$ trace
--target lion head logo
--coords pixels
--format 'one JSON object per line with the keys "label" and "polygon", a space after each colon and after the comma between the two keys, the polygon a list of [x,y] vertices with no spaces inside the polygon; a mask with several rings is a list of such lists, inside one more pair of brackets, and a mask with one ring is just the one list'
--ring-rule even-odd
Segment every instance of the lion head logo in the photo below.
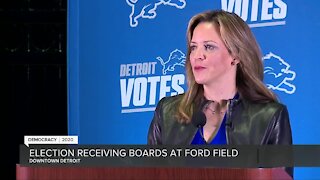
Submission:
{"label": "lion head logo", "polygon": [[163,5],[167,6],[171,6],[175,7],[179,9],[183,9],[186,5],[186,0],[126,0],[127,4],[132,8],[130,16],[129,14],[130,22],[130,26],[133,27],[137,27],[138,25],[138,19],[141,18],[153,19],[155,18],[157,14],[156,11],[158,6]]}
{"label": "lion head logo", "polygon": [[288,94],[292,94],[295,92],[296,88],[292,83],[296,76],[296,74],[294,71],[290,70],[290,65],[283,59],[279,56],[276,55],[271,52],[269,53],[263,57],[264,65],[264,74],[265,78],[264,80],[267,87],[273,90],[283,91],[284,92]]}
{"label": "lion head logo", "polygon": [[183,66],[184,68],[185,64],[186,58],[185,54],[181,51],[177,49],[174,49],[170,54],[168,58],[168,60],[164,61],[159,55],[157,58],[160,62],[163,67],[162,72],[164,75],[167,74],[167,71],[174,71],[176,66]]}

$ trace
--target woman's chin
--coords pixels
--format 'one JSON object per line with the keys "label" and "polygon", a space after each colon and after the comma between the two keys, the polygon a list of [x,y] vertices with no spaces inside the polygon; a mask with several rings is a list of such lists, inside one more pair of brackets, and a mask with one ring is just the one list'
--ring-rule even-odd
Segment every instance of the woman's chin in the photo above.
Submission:
{"label": "woman's chin", "polygon": [[201,84],[201,85],[205,84],[206,81],[203,79],[195,79],[195,80],[197,84]]}

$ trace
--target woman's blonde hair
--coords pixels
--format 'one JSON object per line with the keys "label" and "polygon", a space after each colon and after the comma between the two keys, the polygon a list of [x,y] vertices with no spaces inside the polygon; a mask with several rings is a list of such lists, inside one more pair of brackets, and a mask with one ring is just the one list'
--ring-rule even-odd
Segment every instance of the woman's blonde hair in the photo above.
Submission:
{"label": "woman's blonde hair", "polygon": [[277,101],[276,96],[263,84],[263,65],[261,52],[256,40],[249,27],[238,15],[221,10],[216,11],[210,11],[198,14],[190,19],[187,31],[187,50],[186,73],[188,85],[188,89],[184,95],[178,109],[177,118],[180,123],[189,123],[191,120],[193,109],[200,104],[200,102],[203,97],[203,87],[201,84],[197,84],[195,81],[190,62],[190,44],[193,34],[193,32],[197,25],[204,22],[212,23],[216,26],[223,41],[227,49],[231,56],[239,60],[237,65],[236,80],[236,85],[238,92],[242,98],[249,101],[261,103]]}

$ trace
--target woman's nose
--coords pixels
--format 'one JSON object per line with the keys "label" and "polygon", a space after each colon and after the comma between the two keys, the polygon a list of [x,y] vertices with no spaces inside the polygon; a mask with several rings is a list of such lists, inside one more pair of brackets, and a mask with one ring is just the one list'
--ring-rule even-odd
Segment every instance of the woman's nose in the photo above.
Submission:
{"label": "woman's nose", "polygon": [[195,50],[194,54],[194,58],[198,60],[204,60],[205,58],[206,57],[204,52],[202,51],[204,50],[198,49],[196,50]]}

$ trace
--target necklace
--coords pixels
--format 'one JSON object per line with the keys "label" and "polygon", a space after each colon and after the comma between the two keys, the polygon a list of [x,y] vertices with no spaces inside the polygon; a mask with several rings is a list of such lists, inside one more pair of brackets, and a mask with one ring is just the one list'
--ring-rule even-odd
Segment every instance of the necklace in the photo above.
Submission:
{"label": "necklace", "polygon": [[[211,111],[210,112],[213,114],[211,115],[217,114],[216,110],[214,110],[209,107],[205,108]],[[220,111],[219,114],[222,115],[226,112],[224,111]]]}
{"label": "necklace", "polygon": [[[216,103],[212,101],[210,101],[204,106],[204,110],[208,110],[210,111],[212,115],[218,114],[222,115],[225,114],[226,111],[229,103],[227,100],[226,103],[221,106],[221,105]],[[222,107],[223,105],[223,109]],[[212,107],[213,106],[215,107]]]}

